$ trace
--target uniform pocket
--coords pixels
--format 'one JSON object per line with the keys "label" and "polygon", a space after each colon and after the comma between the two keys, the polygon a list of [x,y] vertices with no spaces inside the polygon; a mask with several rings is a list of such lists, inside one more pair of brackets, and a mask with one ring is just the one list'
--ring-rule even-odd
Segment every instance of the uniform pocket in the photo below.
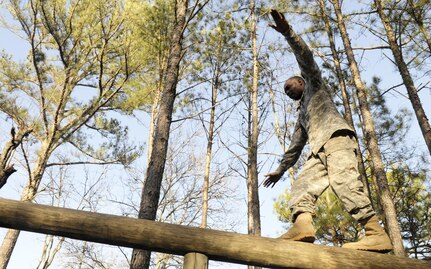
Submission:
{"label": "uniform pocket", "polygon": [[334,152],[341,150],[347,150],[351,149],[355,151],[357,146],[355,140],[348,135],[349,134],[345,134],[343,135],[339,135],[331,137],[325,144],[324,146],[324,150],[326,155],[329,155]]}

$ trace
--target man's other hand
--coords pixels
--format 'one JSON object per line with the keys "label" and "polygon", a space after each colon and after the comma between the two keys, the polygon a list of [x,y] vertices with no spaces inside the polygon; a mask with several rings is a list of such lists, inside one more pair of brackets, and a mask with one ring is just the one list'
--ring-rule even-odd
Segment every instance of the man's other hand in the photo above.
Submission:
{"label": "man's other hand", "polygon": [[276,172],[272,172],[264,176],[266,177],[266,178],[263,184],[264,187],[270,187],[271,185],[271,188],[280,180],[283,174],[283,173]]}
{"label": "man's other hand", "polygon": [[275,25],[271,24],[268,25],[271,27],[282,34],[286,34],[289,32],[290,28],[290,27],[283,14],[279,12],[276,10],[272,9],[271,12],[271,16],[272,16],[275,23]]}

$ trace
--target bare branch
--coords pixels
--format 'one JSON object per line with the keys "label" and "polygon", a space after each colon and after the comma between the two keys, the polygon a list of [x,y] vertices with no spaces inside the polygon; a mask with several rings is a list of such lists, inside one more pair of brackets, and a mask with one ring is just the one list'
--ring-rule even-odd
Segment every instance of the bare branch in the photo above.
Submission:
{"label": "bare branch", "polygon": [[58,166],[75,165],[84,165],[88,164],[93,165],[102,165],[117,164],[121,164],[121,162],[117,160],[114,160],[112,161],[97,162],[85,161],[68,162],[50,163],[46,164],[46,167]]}

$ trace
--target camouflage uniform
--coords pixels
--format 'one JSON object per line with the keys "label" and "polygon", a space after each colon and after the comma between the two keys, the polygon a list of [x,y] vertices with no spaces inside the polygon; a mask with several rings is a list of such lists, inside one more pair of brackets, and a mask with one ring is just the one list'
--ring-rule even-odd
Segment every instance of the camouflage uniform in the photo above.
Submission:
{"label": "camouflage uniform", "polygon": [[283,34],[287,40],[294,53],[301,70],[301,74],[305,81],[305,88],[300,103],[298,120],[295,127],[291,143],[284,155],[277,172],[283,173],[296,163],[306,142],[309,142],[311,149],[311,155],[305,164],[301,173],[292,186],[290,204],[294,221],[298,214],[304,212],[315,213],[314,205],[316,200],[329,185],[341,201],[345,209],[357,220],[362,220],[375,214],[372,208],[368,197],[364,194],[362,183],[359,179],[358,165],[356,155],[358,150],[355,132],[338,112],[332,100],[327,87],[322,78],[320,70],[314,60],[312,52],[303,40],[292,29]]}

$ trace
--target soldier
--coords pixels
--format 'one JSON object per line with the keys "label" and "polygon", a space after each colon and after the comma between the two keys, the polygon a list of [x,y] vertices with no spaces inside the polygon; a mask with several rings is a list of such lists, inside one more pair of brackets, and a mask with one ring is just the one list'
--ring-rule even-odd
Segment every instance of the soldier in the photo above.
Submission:
{"label": "soldier", "polygon": [[274,186],[280,179],[286,170],[296,163],[306,142],[310,144],[311,154],[298,177],[292,184],[290,206],[292,216],[293,226],[281,238],[294,241],[315,242],[315,230],[312,223],[312,217],[315,213],[315,202],[325,189],[330,187],[341,201],[343,206],[365,229],[365,237],[358,242],[343,244],[344,248],[381,252],[385,253],[392,250],[392,245],[388,236],[380,225],[368,197],[364,194],[362,183],[359,179],[358,165],[356,156],[358,150],[355,132],[338,112],[329,93],[327,85],[323,81],[320,69],[314,60],[312,52],[300,36],[296,34],[285,19],[284,15],[273,9],[271,14],[275,22],[271,27],[283,35],[292,49],[301,70],[301,76],[295,76],[288,79],[284,86],[285,93],[293,100],[299,100],[299,114],[290,145],[285,153],[279,166],[275,171],[268,174],[264,182],[265,187]]}

